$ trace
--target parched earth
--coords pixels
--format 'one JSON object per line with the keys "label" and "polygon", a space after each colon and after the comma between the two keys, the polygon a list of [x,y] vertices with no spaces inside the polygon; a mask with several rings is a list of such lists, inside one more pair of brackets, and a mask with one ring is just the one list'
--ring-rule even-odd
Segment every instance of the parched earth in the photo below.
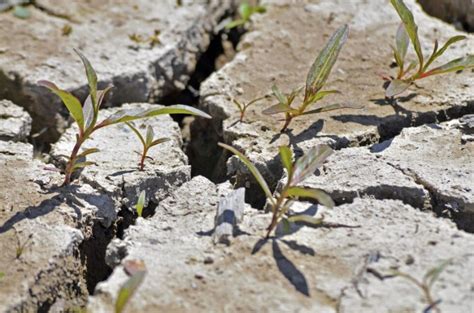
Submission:
{"label": "parched earth", "polygon": [[[199,62],[222,62],[202,57],[224,51],[230,36],[221,29],[236,10],[237,1],[163,1],[158,4],[123,0],[111,5],[98,1],[37,1],[27,7],[32,16],[21,21],[9,11],[0,13],[0,100],[0,139],[0,312],[113,312],[119,291],[128,280],[127,261],[143,260],[147,270],[145,279],[124,310],[131,312],[424,312],[428,305],[422,290],[409,280],[392,275],[395,269],[419,280],[432,269],[450,260],[431,290],[440,312],[470,312],[474,311],[474,77],[472,69],[419,81],[394,102],[385,100],[382,75],[393,75],[391,48],[399,19],[387,0],[314,1],[266,0],[266,13],[254,15],[246,33],[241,38],[233,58],[202,82],[196,106],[212,115],[213,119],[174,119],[168,115],[134,123],[142,132],[150,124],[158,136],[172,139],[151,149],[144,171],[138,171],[140,143],[128,126],[120,125],[96,132],[85,148],[99,147],[101,152],[87,157],[94,164],[84,169],[71,185],[63,188],[61,169],[74,143],[76,131],[56,98],[37,85],[38,79],[50,79],[83,99],[87,91],[83,69],[71,48],[81,49],[97,70],[101,87],[112,83],[116,86],[100,115],[105,117],[121,109],[154,109],[166,95],[190,91],[189,81],[199,72]],[[276,193],[286,178],[278,156],[278,145],[289,145],[298,158],[315,145],[327,144],[335,150],[322,167],[302,183],[306,187],[325,189],[337,205],[332,209],[307,201],[295,201],[290,211],[325,217],[321,225],[296,224],[285,234],[280,226],[269,240],[262,239],[272,215],[264,210],[265,197],[243,164],[217,147],[219,140],[243,151],[257,166]],[[242,123],[232,98],[244,102],[270,94],[273,83],[286,92],[303,85],[311,63],[334,30],[347,23],[351,32],[326,86],[342,92],[323,99],[324,103],[342,102],[361,108],[341,110],[296,118],[285,133],[280,133],[281,117],[261,114],[276,101],[269,96],[250,107]],[[461,33],[468,38],[452,47],[437,63],[474,52],[474,36],[426,14],[414,0],[405,0],[417,19],[424,52],[429,53],[436,38],[441,42]],[[147,193],[143,218],[136,215],[135,205],[142,189]],[[152,36],[157,29],[158,43],[132,41],[129,35]],[[225,202],[234,204],[232,216],[220,216]],[[233,190],[244,186],[246,204]],[[65,25],[72,26],[69,35],[62,32]],[[222,241],[220,232],[231,230]],[[51,150],[38,151],[51,144]],[[229,227],[220,227],[223,219]]]}

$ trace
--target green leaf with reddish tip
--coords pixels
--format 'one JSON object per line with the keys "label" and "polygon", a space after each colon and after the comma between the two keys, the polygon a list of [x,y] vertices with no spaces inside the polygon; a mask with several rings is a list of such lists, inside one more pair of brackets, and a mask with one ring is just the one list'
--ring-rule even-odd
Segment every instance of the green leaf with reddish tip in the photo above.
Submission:
{"label": "green leaf with reddish tip", "polygon": [[148,146],[151,147],[156,146],[156,145],[172,140],[169,138],[160,138],[155,140]]}
{"label": "green leaf with reddish tip", "polygon": [[136,135],[139,139],[143,146],[146,147],[146,143],[145,140],[141,134],[131,123],[127,122],[124,123],[136,134]]}
{"label": "green leaf with reddish tip", "polygon": [[413,45],[419,61],[420,68],[423,68],[424,63],[424,59],[421,46],[418,35],[418,28],[415,22],[413,14],[411,12],[402,0],[390,0],[392,5],[393,5],[401,19],[405,27],[406,32],[411,41]]}
{"label": "green leaf with reddish tip", "polygon": [[423,77],[427,77],[429,76],[441,74],[458,71],[474,67],[474,55],[470,55],[465,57],[456,59],[441,66],[427,72],[423,75]]}
{"label": "green leaf with reddish tip", "polygon": [[255,166],[256,165],[252,164],[248,158],[236,149],[228,145],[222,143],[218,143],[219,146],[227,150],[228,150],[237,156],[246,166],[253,175],[264,192],[267,197],[272,203],[274,202],[272,194],[269,187],[265,180],[259,171]]}
{"label": "green leaf with reddish tip", "polygon": [[288,221],[293,223],[297,222],[301,222],[314,225],[318,225],[322,223],[323,221],[323,217],[319,218],[311,217],[313,216],[303,215],[294,215],[289,217],[288,216]]}
{"label": "green leaf with reddish tip", "polygon": [[70,93],[64,90],[59,89],[54,83],[47,81],[43,80],[38,82],[38,84],[47,88],[60,97],[62,101],[65,105],[73,118],[77,123],[80,130],[83,131],[84,127],[84,117],[81,103],[77,98]]}
{"label": "green leaf with reddish tip", "polygon": [[402,80],[394,79],[396,80],[392,80],[386,90],[385,96],[389,98],[390,98],[402,93],[410,87],[411,83]]}
{"label": "green leaf with reddish tip", "polygon": [[289,197],[310,198],[316,200],[321,204],[327,207],[332,208],[335,206],[334,202],[329,195],[322,190],[321,189],[317,189],[298,187],[290,187],[287,192]]}
{"label": "green leaf with reddish tip", "polygon": [[337,30],[331,37],[326,45],[315,60],[307,76],[306,85],[305,98],[308,98],[320,90],[324,85],[327,80],[332,69],[337,60],[339,53],[341,50],[348,37],[348,26],[344,25]]}
{"label": "green leaf with reddish tip", "polygon": [[141,191],[140,195],[139,195],[137,203],[135,207],[137,212],[137,215],[140,217],[142,217],[143,210],[145,203],[146,193],[143,189],[143,191]]}
{"label": "green leaf with reddish tip", "polygon": [[284,166],[287,171],[289,180],[291,179],[293,166],[293,153],[291,149],[287,146],[280,146],[279,149],[279,153],[282,164]]}
{"label": "green leaf with reddish tip", "polygon": [[79,57],[80,57],[85,69],[87,78],[88,79],[89,89],[92,100],[93,106],[94,104],[94,108],[98,107],[97,103],[97,76],[95,71],[89,61],[79,50],[75,49],[74,50]]}
{"label": "green leaf with reddish tip", "polygon": [[302,157],[296,161],[293,170],[292,185],[296,185],[301,182],[305,180],[307,177],[312,175],[316,169],[320,167],[328,157],[332,154],[333,150],[328,146],[324,145],[320,145],[312,148]]}
{"label": "green leaf with reddish tip", "polygon": [[143,281],[145,277],[146,273],[146,269],[143,264],[143,266],[141,269],[137,269],[133,271],[130,278],[123,284],[118,293],[117,298],[115,304],[115,313],[122,313],[126,305],[136,291]]}
{"label": "green leaf with reddish tip", "polygon": [[155,109],[151,109],[136,113],[136,110],[121,110],[117,112],[110,116],[99,124],[101,127],[124,122],[127,122],[140,119],[169,114],[187,114],[201,117],[210,119],[212,117],[206,113],[198,109],[189,106],[183,105],[173,105]]}

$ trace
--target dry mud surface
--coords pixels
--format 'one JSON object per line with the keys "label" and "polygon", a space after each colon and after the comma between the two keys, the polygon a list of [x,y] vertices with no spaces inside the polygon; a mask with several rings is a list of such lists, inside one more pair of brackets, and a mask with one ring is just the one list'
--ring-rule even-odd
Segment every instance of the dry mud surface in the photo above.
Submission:
{"label": "dry mud surface", "polygon": [[[107,105],[100,113],[103,118],[121,109],[149,109],[163,96],[184,89],[201,55],[209,46],[218,22],[236,7],[234,1],[183,1],[179,8],[176,2],[120,1],[111,6],[101,2],[44,1],[28,6],[33,16],[25,21],[13,17],[10,11],[0,13],[0,100],[0,119],[0,312],[113,312],[119,290],[128,279],[125,262],[143,259],[147,270],[146,278],[125,308],[125,312],[421,312],[428,307],[421,289],[405,279],[389,275],[393,268],[419,279],[431,269],[451,259],[431,291],[442,313],[473,312],[474,306],[474,76],[472,70],[422,80],[391,104],[384,99],[382,74],[393,74],[391,48],[399,18],[386,0],[315,1],[266,0],[267,13],[253,16],[247,32],[241,38],[235,57],[200,85],[199,107],[214,116],[212,120],[194,119],[183,139],[185,122],[167,115],[134,124],[143,132],[151,124],[157,136],[172,139],[151,149],[144,171],[138,171],[140,143],[131,130],[123,124],[98,131],[84,148],[100,147],[100,152],[87,157],[95,164],[85,168],[69,187],[61,187],[63,176],[58,172],[74,144],[76,127],[69,125],[57,99],[36,85],[37,79],[48,79],[84,98],[86,87],[81,65],[71,50],[57,48],[74,46],[84,52],[96,68],[102,85],[112,83],[116,86]],[[272,216],[263,209],[265,198],[243,164],[217,147],[218,140],[237,147],[255,163],[276,192],[286,179],[278,155],[278,145],[289,145],[298,158],[315,145],[325,143],[336,149],[324,165],[302,184],[308,187],[324,189],[335,201],[334,209],[303,201],[295,201],[290,211],[326,217],[321,225],[295,224],[286,235],[280,226],[269,240],[262,239]],[[283,124],[278,118],[263,115],[260,111],[275,103],[269,96],[250,108],[242,124],[232,98],[245,102],[270,93],[273,83],[286,92],[303,85],[310,65],[330,35],[342,24],[349,24],[350,34],[326,86],[343,92],[326,98],[325,103],[343,102],[362,107],[296,118],[286,133],[278,132]],[[449,50],[440,62],[474,52],[474,37],[426,14],[414,0],[406,0],[418,21],[424,51],[429,52],[433,41],[464,33],[468,38]],[[214,234],[221,210],[217,207],[239,187],[245,187],[247,204],[237,200],[244,216],[234,210],[230,225],[234,235],[218,245]],[[159,28],[161,45],[136,44],[128,38],[129,33],[150,34]],[[136,217],[135,205],[140,191],[147,191],[144,217]],[[47,154],[38,154],[36,143],[46,140],[53,144]],[[64,24],[73,26],[70,35],[60,33]],[[6,40],[12,34],[19,40]]]}

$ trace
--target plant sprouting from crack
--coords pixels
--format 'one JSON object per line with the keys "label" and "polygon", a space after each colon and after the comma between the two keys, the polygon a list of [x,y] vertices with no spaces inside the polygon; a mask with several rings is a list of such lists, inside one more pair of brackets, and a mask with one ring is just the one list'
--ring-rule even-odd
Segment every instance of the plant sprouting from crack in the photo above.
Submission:
{"label": "plant sprouting from crack", "polygon": [[299,198],[307,198],[316,200],[321,204],[332,209],[334,203],[330,196],[320,189],[308,188],[297,186],[308,177],[313,175],[314,171],[321,166],[324,162],[333,152],[331,148],[325,145],[313,147],[308,153],[294,162],[294,155],[290,148],[282,145],[279,149],[279,155],[283,166],[287,172],[287,180],[282,189],[273,196],[268,185],[263,176],[247,157],[236,149],[220,142],[219,146],[228,150],[237,156],[246,166],[252,174],[264,192],[271,207],[272,218],[267,230],[266,238],[269,238],[270,234],[280,222],[287,226],[291,223],[298,222],[302,222],[312,224],[320,224],[323,217],[319,218],[302,214],[290,215],[289,210],[294,199]]}
{"label": "plant sprouting from crack", "polygon": [[295,117],[312,114],[344,108],[355,107],[348,104],[333,104],[322,106],[314,107],[308,111],[308,109],[328,95],[340,92],[336,90],[322,90],[326,82],[342,48],[348,37],[348,26],[344,25],[337,30],[331,37],[312,65],[307,75],[304,98],[301,104],[297,107],[292,106],[294,101],[303,88],[298,88],[292,91],[288,94],[283,94],[277,86],[272,87],[273,94],[278,101],[278,104],[272,106],[261,113],[269,115],[285,113],[285,123],[280,132],[284,132]]}
{"label": "plant sprouting from crack", "polygon": [[78,129],[76,136],[76,142],[71,152],[64,170],[65,176],[63,185],[69,185],[72,179],[72,175],[78,170],[95,163],[86,160],[86,156],[100,151],[96,148],[91,148],[80,151],[83,144],[90,138],[93,133],[102,128],[120,123],[157,116],[165,114],[188,114],[198,116],[205,118],[211,118],[209,115],[195,108],[184,105],[175,105],[154,109],[150,109],[138,112],[135,110],[120,110],[99,122],[99,110],[103,102],[106,95],[112,87],[110,86],[100,91],[97,86],[97,74],[88,60],[83,54],[76,50],[75,51],[81,59],[85,68],[89,89],[89,95],[82,106],[80,101],[68,91],[58,88],[54,83],[47,81],[38,81],[39,84],[49,89],[54,93],[59,96],[77,125]]}
{"label": "plant sprouting from crack", "polygon": [[240,113],[240,117],[238,121],[243,122],[244,117],[247,109],[252,105],[261,100],[265,98],[265,96],[251,100],[250,102],[245,102],[243,103],[234,98],[232,98],[233,103],[235,104],[238,109]]}
{"label": "plant sprouting from crack", "polygon": [[115,313],[119,313],[123,312],[124,308],[143,281],[147,272],[145,264],[142,260],[128,260],[124,262],[124,270],[129,277],[127,281],[122,285],[118,293],[115,303]]}
{"label": "plant sprouting from crack", "polygon": [[452,258],[444,261],[439,265],[435,267],[428,270],[421,280],[418,279],[411,275],[407,273],[396,270],[391,270],[390,275],[403,278],[409,281],[418,287],[422,292],[428,305],[424,312],[429,312],[432,310],[437,313],[441,313],[440,308],[439,310],[438,305],[442,300],[437,300],[433,297],[432,288],[435,283],[439,278],[444,269],[452,262]]}
{"label": "plant sprouting from crack", "polygon": [[154,137],[155,135],[152,126],[147,126],[145,138],[139,131],[139,130],[130,123],[126,122],[126,124],[136,135],[139,139],[141,143],[143,148],[141,154],[139,165],[139,170],[142,171],[144,170],[144,165],[146,158],[152,158],[147,155],[149,150],[150,149],[155,146],[170,140],[169,138],[161,138],[155,139]]}
{"label": "plant sprouting from crack", "polygon": [[262,14],[266,12],[266,8],[264,6],[258,5],[253,6],[248,3],[249,2],[244,2],[239,6],[238,10],[239,16],[240,18],[230,22],[225,26],[226,29],[230,29],[245,25],[246,24],[250,21],[252,15],[257,14]]}
{"label": "plant sprouting from crack", "polygon": [[[439,49],[438,41],[436,40],[431,54],[426,60],[423,54],[421,44],[418,35],[418,27],[415,21],[412,13],[404,3],[403,0],[390,0],[396,10],[402,21],[397,31],[395,47],[392,47],[394,55],[395,61],[398,67],[398,73],[396,78],[392,78],[389,85],[386,90],[386,97],[390,98],[402,93],[412,85],[414,81],[435,75],[459,71],[468,68],[474,67],[474,55],[470,55],[455,59],[443,65],[433,68],[431,66],[435,60],[442,56],[451,45],[467,38],[461,35],[452,37]],[[410,45],[410,40],[417,56],[417,60],[409,63],[406,60],[407,51]]]}
{"label": "plant sprouting from crack", "polygon": [[146,192],[144,189],[140,194],[138,198],[137,202],[135,206],[136,211],[138,216],[141,217],[142,217],[146,199]]}
{"label": "plant sprouting from crack", "polygon": [[21,242],[19,237],[17,233],[16,235],[17,239],[16,255],[16,259],[19,259],[22,255],[25,249],[30,242],[30,241],[33,237],[33,234],[30,234],[27,238],[23,243]]}

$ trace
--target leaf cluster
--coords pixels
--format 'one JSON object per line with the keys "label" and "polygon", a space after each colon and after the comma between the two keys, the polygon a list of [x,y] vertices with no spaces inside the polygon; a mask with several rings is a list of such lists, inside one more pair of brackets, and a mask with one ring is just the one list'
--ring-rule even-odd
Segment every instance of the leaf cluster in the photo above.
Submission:
{"label": "leaf cluster", "polygon": [[245,2],[240,5],[238,10],[239,16],[240,18],[230,22],[225,26],[226,29],[230,29],[235,28],[241,26],[243,26],[250,21],[251,16],[255,14],[262,14],[266,12],[266,8],[264,6],[258,5],[253,6],[248,3],[249,2]]}
{"label": "leaf cluster", "polygon": [[[431,68],[432,63],[443,55],[450,46],[462,40],[466,39],[466,36],[456,36],[452,37],[440,48],[437,39],[431,54],[427,59],[423,54],[422,48],[418,34],[418,27],[412,13],[402,0],[390,0],[396,10],[402,22],[398,29],[396,36],[395,44],[392,48],[395,61],[398,67],[398,73],[396,78],[391,81],[386,91],[386,97],[393,97],[403,92],[416,80],[422,79],[430,76],[463,70],[467,68],[474,67],[474,55],[470,55],[453,60],[435,68]],[[406,57],[411,42],[417,57],[417,61],[407,62]]]}
{"label": "leaf cluster", "polygon": [[143,171],[144,167],[144,163],[146,158],[151,158],[147,154],[150,149],[155,146],[170,140],[171,139],[165,137],[156,139],[154,138],[155,136],[152,126],[147,126],[146,135],[144,136],[140,133],[138,129],[129,122],[124,122],[136,135],[140,141],[142,145],[142,151],[139,166],[140,171]]}
{"label": "leaf cluster", "polygon": [[218,143],[221,147],[228,150],[237,156],[246,166],[252,174],[264,192],[268,201],[271,205],[272,219],[270,224],[267,229],[267,239],[280,221],[285,225],[296,222],[303,222],[313,224],[318,224],[322,222],[322,218],[316,218],[308,215],[300,214],[293,215],[289,214],[289,210],[293,201],[298,198],[306,198],[315,200],[327,207],[332,208],[334,203],[330,196],[320,189],[308,188],[297,186],[307,178],[313,174],[316,169],[320,167],[333,151],[330,147],[324,145],[313,147],[307,154],[293,162],[294,156],[292,150],[286,146],[279,147],[279,155],[283,166],[287,172],[287,181],[283,188],[274,196],[263,176],[255,166],[247,157],[236,149],[223,143]]}
{"label": "leaf cluster", "polygon": [[82,145],[97,130],[107,126],[167,114],[188,114],[198,116],[205,118],[211,118],[209,115],[195,108],[184,105],[175,105],[153,109],[143,110],[137,112],[136,110],[120,110],[99,122],[99,111],[107,93],[111,90],[112,86],[99,90],[97,84],[97,75],[89,61],[83,54],[75,50],[84,65],[89,87],[89,95],[82,106],[80,100],[71,93],[66,90],[61,89],[51,82],[43,80],[37,83],[49,89],[58,96],[59,96],[79,128],[76,137],[76,143],[68,159],[65,171],[65,177],[64,184],[69,185],[73,173],[77,170],[95,163],[85,161],[86,156],[100,151],[96,148],[87,149],[79,152]]}
{"label": "leaf cluster", "polygon": [[[346,24],[337,30],[331,37],[312,65],[307,75],[305,87],[296,89],[285,95],[275,84],[272,88],[273,95],[278,101],[278,103],[266,109],[261,113],[269,115],[285,113],[285,123],[281,131],[284,132],[289,125],[293,118],[304,115],[313,114],[352,106],[348,104],[332,104],[324,106],[313,106],[319,101],[331,94],[340,93],[338,90],[323,90],[324,87],[341,50],[348,37],[349,28]],[[296,107],[292,106],[294,101],[304,88],[304,98],[300,105]]]}

